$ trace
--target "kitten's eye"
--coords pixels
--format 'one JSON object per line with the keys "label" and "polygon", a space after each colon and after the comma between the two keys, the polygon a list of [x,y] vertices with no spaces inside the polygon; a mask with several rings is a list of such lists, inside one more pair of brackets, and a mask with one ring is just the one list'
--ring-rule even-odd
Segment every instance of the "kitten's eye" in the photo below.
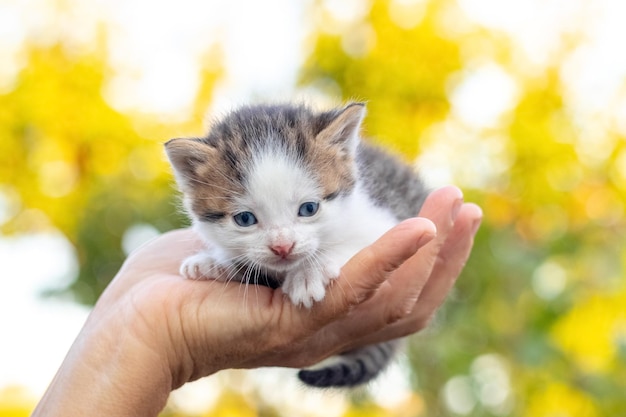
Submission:
{"label": "kitten's eye", "polygon": [[319,203],[315,202],[304,202],[300,207],[298,213],[299,216],[304,217],[310,217],[316,214],[319,208]]}
{"label": "kitten's eye", "polygon": [[257,223],[257,220],[253,213],[248,211],[247,211],[236,214],[233,218],[234,220],[239,226],[244,227],[248,227],[253,225]]}

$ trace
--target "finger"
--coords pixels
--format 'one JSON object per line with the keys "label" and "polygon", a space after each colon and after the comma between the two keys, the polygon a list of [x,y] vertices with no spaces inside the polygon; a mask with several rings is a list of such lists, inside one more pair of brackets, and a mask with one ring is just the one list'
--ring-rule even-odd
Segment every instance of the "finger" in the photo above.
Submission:
{"label": "finger", "polygon": [[431,274],[439,250],[452,229],[456,215],[462,202],[462,193],[457,187],[445,187],[431,193],[426,200],[421,211],[420,215],[429,217],[437,227],[437,236],[406,260],[393,274],[389,279],[372,298],[362,305],[358,312],[359,320],[351,324],[348,328],[339,330],[345,335],[346,331],[354,340],[372,332],[373,328],[382,328],[405,317],[411,313],[420,294]]}
{"label": "finger", "polygon": [[453,230],[438,254],[438,259],[432,272],[431,276],[419,297],[412,314],[413,320],[424,321],[430,320],[436,310],[443,302],[468,260],[473,244],[474,237],[482,218],[482,211],[476,204],[465,204],[462,208]]}
{"label": "finger", "polygon": [[438,255],[441,260],[437,262],[412,311],[409,315],[386,327],[379,332],[368,335],[353,343],[350,348],[362,346],[405,336],[416,332],[426,327],[428,323],[451,289],[468,259],[473,245],[474,237],[482,217],[482,210],[471,202],[463,205],[459,213],[453,229]]}
{"label": "finger", "polygon": [[413,218],[404,221],[393,228],[371,245],[358,252],[342,269],[339,278],[329,286],[327,295],[322,302],[314,306],[314,312],[320,326],[346,313],[353,307],[369,299],[384,282],[393,271],[436,236],[436,230],[434,225],[429,219]]}
{"label": "finger", "polygon": [[[431,193],[426,200],[420,215],[429,216],[436,226],[437,235],[421,248],[402,258],[400,263],[395,263],[385,274],[395,271],[390,277],[388,282],[375,276],[371,272],[373,268],[364,267],[360,283],[368,284],[367,277],[377,284],[371,288],[377,290],[375,296],[363,303],[358,309],[358,315],[359,319],[346,328],[340,323],[333,327],[332,331],[336,331],[339,338],[355,340],[378,329],[382,328],[410,314],[421,291],[430,276],[435,260],[438,249],[442,244],[453,225],[453,213],[462,201],[462,193],[457,187],[445,187]],[[418,217],[407,221],[428,221],[424,217]],[[384,255],[383,259],[387,259],[389,255]]]}
{"label": "finger", "polygon": [[438,258],[437,256],[453,228],[455,220],[463,202],[462,192],[456,187],[448,186],[435,191],[428,196],[419,215],[432,220],[437,228],[437,237],[430,242],[404,263],[393,275],[390,279],[391,287],[385,289],[379,296],[382,303],[387,306],[388,310],[389,321],[405,316],[411,312],[422,290],[427,283]]}

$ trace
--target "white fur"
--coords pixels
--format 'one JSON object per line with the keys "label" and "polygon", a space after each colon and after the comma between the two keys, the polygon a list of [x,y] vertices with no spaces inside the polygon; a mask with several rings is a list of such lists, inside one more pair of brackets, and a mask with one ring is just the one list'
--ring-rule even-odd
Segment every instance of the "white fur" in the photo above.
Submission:
{"label": "white fur", "polygon": [[[323,193],[314,177],[324,173],[310,173],[296,161],[287,158],[280,148],[259,153],[249,166],[247,192],[236,201],[237,209],[225,223],[194,222],[196,230],[204,237],[213,249],[188,258],[181,267],[181,273],[185,276],[196,279],[216,276],[215,271],[232,269],[232,264],[238,261],[284,276],[282,288],[294,304],[300,304],[308,308],[315,302],[322,300],[328,283],[339,275],[340,268],[359,250],[372,243],[397,222],[394,216],[387,210],[374,205],[359,185],[349,196],[339,196],[330,201],[322,201]],[[231,217],[241,211],[253,212],[259,223],[249,227],[238,226]],[[312,217],[297,216],[301,204],[312,201],[321,203],[318,212]],[[288,259],[282,259],[271,251],[271,245],[295,243]],[[230,275],[219,273],[217,279],[228,279]]]}

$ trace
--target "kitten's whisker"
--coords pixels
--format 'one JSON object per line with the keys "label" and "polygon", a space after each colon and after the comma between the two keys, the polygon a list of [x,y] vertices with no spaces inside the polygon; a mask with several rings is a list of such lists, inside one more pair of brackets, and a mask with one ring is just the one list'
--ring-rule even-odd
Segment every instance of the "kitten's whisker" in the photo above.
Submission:
{"label": "kitten's whisker", "polygon": [[247,303],[247,298],[248,288],[252,266],[247,264],[244,262],[238,262],[241,260],[245,261],[247,257],[244,255],[240,255],[234,257],[230,259],[231,267],[229,273],[229,280],[236,280],[242,284],[244,293],[243,297],[244,307]]}
{"label": "kitten's whisker", "polygon": [[244,284],[244,288],[243,307],[245,311],[247,311],[248,303],[248,298],[250,282],[251,275],[254,267],[254,265],[252,264],[248,266],[244,272],[244,278],[243,282]]}
{"label": "kitten's whisker", "polygon": [[255,263],[254,266],[255,277],[254,279],[255,285],[255,289],[257,308],[259,305],[259,287],[261,284],[260,285],[259,281],[261,274],[261,267],[259,263]]}

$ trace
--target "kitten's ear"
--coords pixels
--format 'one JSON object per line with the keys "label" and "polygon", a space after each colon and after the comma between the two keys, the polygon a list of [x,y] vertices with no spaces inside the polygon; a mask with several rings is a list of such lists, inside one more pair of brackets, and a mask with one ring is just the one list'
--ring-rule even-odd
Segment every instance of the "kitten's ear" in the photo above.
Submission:
{"label": "kitten's ear", "polygon": [[365,104],[356,102],[347,105],[317,136],[318,140],[324,141],[330,144],[342,146],[349,154],[353,155],[359,142],[359,130],[365,114]]}
{"label": "kitten's ear", "polygon": [[197,167],[207,162],[215,152],[215,148],[198,139],[192,138],[174,138],[165,143],[165,150],[168,158],[173,168],[176,180],[180,187],[185,189],[190,182],[195,180],[197,176]]}

